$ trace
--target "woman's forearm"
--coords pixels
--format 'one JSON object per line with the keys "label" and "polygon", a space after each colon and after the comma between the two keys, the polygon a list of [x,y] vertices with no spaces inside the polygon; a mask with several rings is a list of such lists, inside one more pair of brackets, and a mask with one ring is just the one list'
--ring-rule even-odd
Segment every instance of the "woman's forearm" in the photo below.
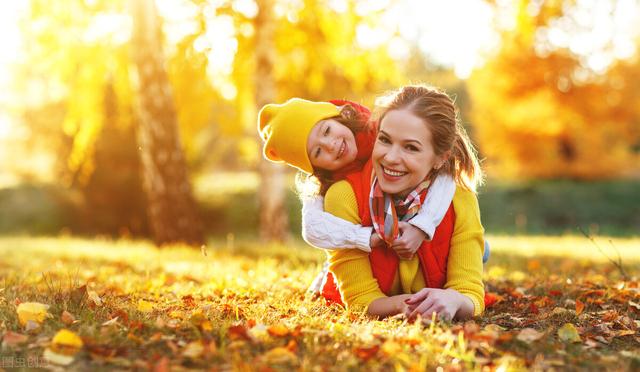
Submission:
{"label": "woman's forearm", "polygon": [[368,308],[368,314],[380,317],[384,317],[396,315],[404,312],[407,306],[405,303],[405,300],[411,297],[411,294],[403,294],[389,297],[385,297],[379,298],[371,302]]}
{"label": "woman's forearm", "polygon": [[[456,291],[460,295],[460,299],[461,297],[459,308],[455,315],[455,319],[459,320],[463,320],[470,319],[474,314],[475,308],[474,304],[471,299],[467,296]],[[456,290],[451,289],[454,291]]]}

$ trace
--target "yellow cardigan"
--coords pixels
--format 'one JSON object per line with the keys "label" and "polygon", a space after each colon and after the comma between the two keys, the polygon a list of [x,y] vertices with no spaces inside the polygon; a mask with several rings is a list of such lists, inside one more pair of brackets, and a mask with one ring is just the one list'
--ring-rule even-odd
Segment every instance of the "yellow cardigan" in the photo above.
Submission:
{"label": "yellow cardigan", "polygon": [[[456,217],[447,266],[447,278],[444,289],[452,288],[467,296],[474,303],[474,316],[480,315],[484,309],[484,287],[482,281],[484,240],[477,197],[471,192],[458,187],[453,199],[453,204]],[[380,289],[371,269],[368,253],[357,249],[339,249],[326,251],[329,257],[329,268],[334,274],[344,302],[348,308],[365,309],[376,299],[386,296]],[[325,196],[325,211],[356,224],[361,224],[355,194],[350,184],[346,181],[339,181],[331,186]],[[419,259],[415,256],[412,260],[400,260],[390,295],[414,293],[426,286],[420,267]]]}

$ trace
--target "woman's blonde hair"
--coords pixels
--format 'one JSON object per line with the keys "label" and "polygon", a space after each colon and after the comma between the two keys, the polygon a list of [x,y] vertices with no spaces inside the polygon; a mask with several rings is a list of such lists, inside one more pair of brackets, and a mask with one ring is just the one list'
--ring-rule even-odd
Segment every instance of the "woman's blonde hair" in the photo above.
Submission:
{"label": "woman's blonde hair", "polygon": [[453,100],[444,92],[436,88],[425,85],[408,85],[377,99],[376,104],[379,114],[379,123],[388,112],[394,110],[407,110],[417,117],[421,118],[428,126],[432,135],[432,143],[436,155],[440,156],[450,151],[450,156],[440,168],[432,171],[429,177],[432,181],[440,174],[446,173],[452,176],[457,184],[475,193],[483,181],[483,173],[479,163],[476,150],[473,146],[464,128],[459,121],[459,115]]}

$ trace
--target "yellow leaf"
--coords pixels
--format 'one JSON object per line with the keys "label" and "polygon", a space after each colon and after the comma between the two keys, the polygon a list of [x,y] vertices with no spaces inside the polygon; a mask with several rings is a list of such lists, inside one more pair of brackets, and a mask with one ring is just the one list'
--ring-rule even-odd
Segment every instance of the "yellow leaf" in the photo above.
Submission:
{"label": "yellow leaf", "polygon": [[18,316],[19,321],[22,326],[26,326],[28,321],[32,321],[38,324],[42,323],[48,314],[47,310],[50,306],[45,304],[34,302],[29,302],[25,303],[21,303],[16,309]]}
{"label": "yellow leaf", "polygon": [[565,323],[562,327],[558,329],[558,335],[561,340],[566,342],[570,342],[574,343],[581,342],[581,338],[575,326],[570,323]]}
{"label": "yellow leaf", "polygon": [[51,346],[51,350],[59,354],[70,355],[74,355],[83,347],[83,343],[80,337],[75,333],[66,329],[62,329],[56,333],[52,340]]}
{"label": "yellow leaf", "polygon": [[387,340],[382,344],[381,349],[382,352],[385,356],[390,357],[398,354],[402,351],[402,347],[398,342],[391,340]]}
{"label": "yellow leaf", "polygon": [[298,362],[297,356],[285,347],[277,347],[265,353],[262,357],[265,362],[271,364],[297,364]]}
{"label": "yellow leaf", "polygon": [[143,300],[139,300],[137,310],[145,313],[153,311],[153,304],[147,301]]}

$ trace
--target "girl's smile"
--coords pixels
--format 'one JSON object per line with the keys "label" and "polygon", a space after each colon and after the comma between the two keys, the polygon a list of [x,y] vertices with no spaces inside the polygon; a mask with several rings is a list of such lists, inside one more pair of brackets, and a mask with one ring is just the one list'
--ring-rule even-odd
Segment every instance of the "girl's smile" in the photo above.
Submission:
{"label": "girl's smile", "polygon": [[354,134],[349,128],[334,119],[326,119],[318,122],[312,129],[307,140],[307,154],[312,165],[315,168],[332,171],[340,169],[346,166],[355,160],[357,156],[357,147]]}

